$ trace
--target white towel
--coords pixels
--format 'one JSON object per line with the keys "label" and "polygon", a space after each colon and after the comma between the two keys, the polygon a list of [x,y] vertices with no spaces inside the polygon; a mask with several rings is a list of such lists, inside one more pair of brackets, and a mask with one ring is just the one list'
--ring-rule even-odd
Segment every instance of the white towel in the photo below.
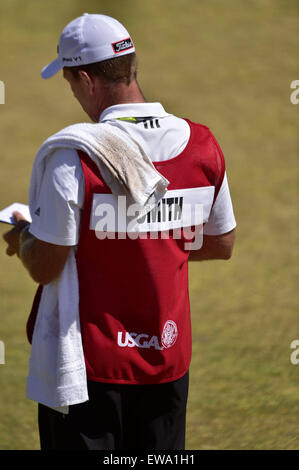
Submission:
{"label": "white towel", "polygon": [[66,406],[88,401],[85,364],[82,343],[79,314],[78,281],[74,248],[72,248],[62,273],[58,279],[44,286],[39,307],[32,340],[29,368],[29,374],[27,380],[27,398],[54,408],[62,412],[67,412]]}
{"label": "white towel", "polygon": [[[78,279],[74,247],[72,248],[60,277],[44,287],[38,311],[32,342],[27,383],[27,397],[33,400],[66,413],[67,406],[88,401],[86,374],[80,327],[79,307]],[[127,196],[130,203],[138,204],[140,208],[139,217],[153,208],[163,196],[169,183],[163,176],[159,174],[150,160],[137,142],[133,140],[122,130],[105,123],[93,124],[83,123],[70,126],[53,135],[44,142],[37,153],[32,170],[29,198],[29,205],[32,217],[35,210],[48,156],[57,148],[73,148],[83,150],[97,164],[106,183],[114,194]]]}
{"label": "white towel", "polygon": [[103,178],[114,195],[127,195],[128,205],[137,203],[140,207],[139,218],[156,206],[166,191],[169,181],[158,172],[151,161],[137,141],[133,140],[126,132],[115,126],[105,123],[90,124],[86,123],[80,123],[65,128],[47,139],[40,148],[35,159],[31,180],[29,199],[29,206],[36,201],[47,155],[56,148],[72,148],[79,149],[87,153],[98,166]]}

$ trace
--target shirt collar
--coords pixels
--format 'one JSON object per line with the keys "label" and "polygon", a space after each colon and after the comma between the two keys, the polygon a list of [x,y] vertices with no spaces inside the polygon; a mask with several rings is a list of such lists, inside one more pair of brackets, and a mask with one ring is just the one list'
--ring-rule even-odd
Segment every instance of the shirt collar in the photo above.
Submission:
{"label": "shirt collar", "polygon": [[99,123],[107,120],[128,117],[144,117],[148,116],[163,117],[170,116],[166,112],[163,107],[160,103],[135,103],[119,104],[111,106],[105,109],[101,114],[99,118]]}

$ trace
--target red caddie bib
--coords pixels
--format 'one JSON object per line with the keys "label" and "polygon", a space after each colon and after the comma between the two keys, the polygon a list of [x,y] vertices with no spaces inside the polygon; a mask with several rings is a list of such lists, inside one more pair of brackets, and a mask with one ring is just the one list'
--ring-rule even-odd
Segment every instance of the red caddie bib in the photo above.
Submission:
{"label": "red caddie bib", "polygon": [[[88,379],[94,381],[124,384],[153,384],[173,381],[183,376],[189,368],[191,359],[191,329],[188,284],[188,262],[189,250],[185,247],[186,239],[182,227],[188,205],[196,202],[203,205],[203,222],[207,221],[209,213],[222,183],[225,169],[223,156],[217,143],[207,127],[187,121],[191,130],[189,142],[181,154],[169,160],[154,163],[157,170],[170,181],[167,192],[158,208],[143,218],[142,223],[149,229],[136,238],[120,235],[119,228],[115,227],[114,238],[105,237],[105,227],[97,230],[101,216],[109,210],[111,201],[115,200],[94,162],[84,152],[78,151],[84,174],[85,184],[85,198],[77,256],[79,287],[81,332]],[[165,230],[171,222],[175,224],[176,230]],[[154,227],[156,238],[151,238],[150,227]],[[114,233],[107,226],[107,234]]]}

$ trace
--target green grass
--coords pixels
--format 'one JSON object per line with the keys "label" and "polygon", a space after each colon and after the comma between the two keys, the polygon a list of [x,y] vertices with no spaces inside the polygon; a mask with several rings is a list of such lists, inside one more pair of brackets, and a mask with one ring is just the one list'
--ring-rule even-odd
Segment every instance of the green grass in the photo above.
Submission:
{"label": "green grass", "polygon": [[[187,425],[187,449],[299,449],[298,419],[299,413],[298,383],[299,367],[290,363],[290,342],[299,338],[298,305],[298,119],[299,106],[290,104],[290,81],[299,79],[297,42],[299,9],[297,0],[201,0],[104,1],[74,1],[2,0],[0,5],[1,79],[6,84],[6,104],[0,107],[1,145],[0,206],[4,207],[13,201],[26,202],[32,163],[38,147],[47,136],[69,124],[87,119],[60,75],[46,82],[39,78],[40,69],[55,57],[59,34],[66,23],[84,11],[106,13],[123,21],[134,38],[139,56],[139,80],[148,101],[161,101],[168,111],[209,126],[219,142],[225,155],[231,191],[238,225],[235,250],[231,261],[216,261],[190,265],[190,291],[193,326],[193,351]],[[0,449],[39,449],[36,421],[36,405],[27,399],[25,390],[29,355],[25,334],[26,317],[30,309],[35,286],[17,260],[6,257],[4,241],[0,241],[0,338],[6,345],[6,365],[0,365]],[[7,229],[1,225],[0,236]]]}

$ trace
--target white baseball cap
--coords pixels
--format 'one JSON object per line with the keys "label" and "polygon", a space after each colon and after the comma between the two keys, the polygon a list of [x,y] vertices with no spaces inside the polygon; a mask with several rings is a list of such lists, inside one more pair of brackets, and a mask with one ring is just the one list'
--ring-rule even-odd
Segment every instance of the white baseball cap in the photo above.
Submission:
{"label": "white baseball cap", "polygon": [[122,24],[115,19],[105,15],[84,13],[83,15],[75,19],[65,26],[60,37],[59,44],[57,49],[58,57],[53,61],[43,68],[41,74],[42,78],[47,79],[51,77],[65,66],[69,67],[88,64],[102,61],[135,52],[135,48],[132,40],[128,32]]}

